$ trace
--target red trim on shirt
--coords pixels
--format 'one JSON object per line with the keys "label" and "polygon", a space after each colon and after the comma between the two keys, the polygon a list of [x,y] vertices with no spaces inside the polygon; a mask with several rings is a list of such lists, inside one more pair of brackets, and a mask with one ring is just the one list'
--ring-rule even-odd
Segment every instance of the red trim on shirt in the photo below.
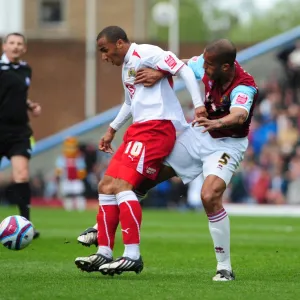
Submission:
{"label": "red trim on shirt", "polygon": [[162,69],[158,66],[157,65],[157,69],[163,73],[167,75],[173,75],[171,73],[167,71]]}
{"label": "red trim on shirt", "polygon": [[136,56],[140,58],[142,58],[140,56],[136,51],[135,49],[132,55],[132,56]]}
{"label": "red trim on shirt", "polygon": [[173,90],[174,84],[173,77],[172,76],[168,76],[167,78],[170,85]]}
{"label": "red trim on shirt", "polygon": [[163,70],[158,66],[157,65],[157,69],[167,76],[168,81],[172,89],[173,89],[174,83],[173,78],[171,73],[165,70]]}

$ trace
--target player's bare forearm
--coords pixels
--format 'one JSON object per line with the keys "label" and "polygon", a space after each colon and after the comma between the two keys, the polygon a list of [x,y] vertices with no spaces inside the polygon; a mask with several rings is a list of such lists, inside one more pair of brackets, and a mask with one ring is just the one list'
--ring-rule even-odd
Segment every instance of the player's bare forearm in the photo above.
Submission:
{"label": "player's bare forearm", "polygon": [[228,115],[222,118],[215,120],[218,124],[216,129],[220,129],[231,128],[240,126],[246,121],[248,116],[248,112],[247,111],[243,109],[239,109],[238,111],[233,111]]}
{"label": "player's bare forearm", "polygon": [[112,134],[114,135],[116,132],[116,130],[110,126],[107,128],[107,133]]}
{"label": "player's bare forearm", "polygon": [[240,108],[232,108],[230,114],[229,114],[222,118],[218,119],[211,120],[204,117],[196,117],[194,121],[193,122],[193,126],[201,126],[205,127],[205,128],[204,132],[235,127],[240,126],[246,121],[248,116],[248,112],[244,109]]}
{"label": "player's bare forearm", "polygon": [[135,80],[135,84],[142,84],[146,87],[150,87],[166,76],[164,72],[157,70],[156,70],[149,68],[143,68],[138,70],[136,76]]}

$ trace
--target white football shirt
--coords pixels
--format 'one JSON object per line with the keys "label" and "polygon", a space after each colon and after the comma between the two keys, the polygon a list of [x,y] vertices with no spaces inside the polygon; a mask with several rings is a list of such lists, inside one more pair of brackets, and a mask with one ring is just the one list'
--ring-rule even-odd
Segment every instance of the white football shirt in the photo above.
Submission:
{"label": "white football shirt", "polygon": [[185,119],[184,114],[179,101],[173,89],[173,81],[172,76],[165,77],[161,80],[151,87],[144,87],[142,84],[134,85],[137,70],[143,67],[147,67],[155,69],[174,75],[184,66],[184,63],[176,57],[176,55],[169,51],[165,51],[158,47],[153,45],[132,43],[125,57],[125,58],[122,70],[122,78],[125,91],[125,103],[131,106],[131,112],[133,119],[133,123],[138,122],[144,122],[150,120],[171,120],[178,131],[181,130],[188,125]]}

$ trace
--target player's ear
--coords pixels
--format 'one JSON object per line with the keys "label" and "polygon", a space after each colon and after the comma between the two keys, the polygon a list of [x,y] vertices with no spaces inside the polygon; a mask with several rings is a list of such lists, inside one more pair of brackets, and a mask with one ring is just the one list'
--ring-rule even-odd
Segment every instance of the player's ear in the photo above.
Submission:
{"label": "player's ear", "polygon": [[122,49],[123,47],[123,40],[119,39],[116,44],[116,45],[118,49]]}
{"label": "player's ear", "polygon": [[230,66],[227,62],[226,64],[223,64],[222,67],[222,71],[226,72],[227,71],[229,70]]}
{"label": "player's ear", "polygon": [[25,45],[23,49],[23,53],[24,55],[27,51],[27,46]]}

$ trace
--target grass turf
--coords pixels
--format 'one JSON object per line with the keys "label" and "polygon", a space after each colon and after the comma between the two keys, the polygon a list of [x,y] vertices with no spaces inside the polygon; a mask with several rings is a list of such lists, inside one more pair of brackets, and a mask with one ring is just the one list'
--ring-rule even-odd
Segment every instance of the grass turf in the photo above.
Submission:
{"label": "grass turf", "polygon": [[[74,260],[77,256],[83,256],[95,253],[96,247],[86,248],[76,244],[76,236],[95,221],[95,212],[89,211],[83,213],[71,212],[55,209],[35,209],[32,213],[32,218],[37,228],[41,233],[41,237],[33,242],[28,248],[20,251],[12,251],[0,246],[0,300],[25,299],[106,299],[131,300],[140,299],[145,300],[232,299],[264,299],[296,299],[300,294],[299,268],[300,228],[300,220],[296,218],[231,217],[232,239],[232,262],[238,280],[232,282],[212,282],[211,278],[215,273],[215,257],[205,215],[201,213],[185,213],[165,211],[144,211],[142,231],[142,250],[145,267],[141,274],[129,273],[113,277],[103,276],[99,273],[82,273],[75,267]],[[18,212],[15,208],[0,207],[0,220]],[[115,253],[117,257],[122,254],[121,236],[118,230]]]}

